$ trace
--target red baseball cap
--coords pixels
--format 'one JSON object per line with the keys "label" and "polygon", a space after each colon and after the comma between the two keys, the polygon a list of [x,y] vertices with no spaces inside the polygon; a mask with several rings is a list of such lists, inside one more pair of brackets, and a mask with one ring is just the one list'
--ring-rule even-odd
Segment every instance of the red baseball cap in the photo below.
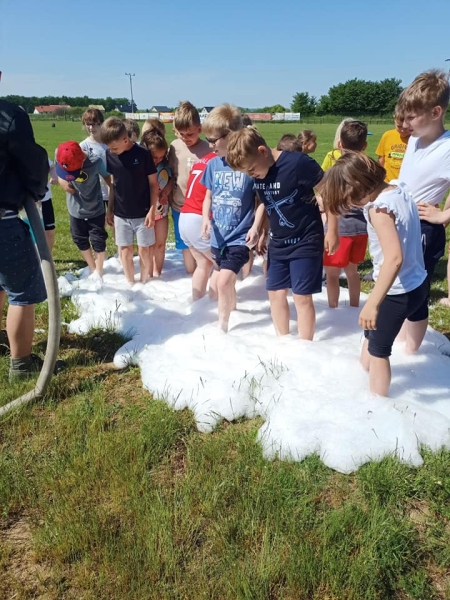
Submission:
{"label": "red baseball cap", "polygon": [[59,177],[67,181],[73,181],[79,178],[83,164],[86,158],[86,156],[80,146],[76,141],[68,141],[59,145],[56,155],[56,172]]}

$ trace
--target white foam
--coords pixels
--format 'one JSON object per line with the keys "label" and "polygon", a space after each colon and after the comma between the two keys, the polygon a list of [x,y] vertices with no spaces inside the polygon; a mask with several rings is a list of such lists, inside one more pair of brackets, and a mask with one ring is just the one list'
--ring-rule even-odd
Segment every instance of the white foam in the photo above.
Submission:
{"label": "white foam", "polygon": [[206,298],[191,304],[191,281],[184,271],[181,254],[168,250],[163,276],[146,284],[137,283],[129,288],[117,258],[106,260],[102,288],[98,290],[83,270],[84,278],[71,282],[71,296],[81,315],[69,325],[69,331],[83,334],[93,327],[110,328],[128,335],[132,338],[116,352],[115,366],[140,365],[144,387],[177,409],[190,408],[194,413],[199,430],[210,433],[220,420],[261,415],[265,421],[258,434],[266,458],[300,459],[317,452],[325,464],[343,473],[350,473],[369,460],[394,454],[409,465],[421,465],[421,444],[436,450],[442,447],[450,448],[450,361],[450,341],[430,328],[417,356],[405,356],[400,345],[395,345],[391,359],[393,377],[389,399],[374,397],[368,391],[368,376],[358,363],[363,334],[357,323],[359,310],[348,307],[348,290],[341,289],[341,308],[332,311],[327,306],[325,289],[315,297],[317,325],[314,343],[296,339],[295,312],[291,303],[291,335],[278,339],[274,333],[261,267],[256,263],[251,276],[238,284],[238,310],[231,314],[229,334],[225,334],[217,329],[217,305]]}

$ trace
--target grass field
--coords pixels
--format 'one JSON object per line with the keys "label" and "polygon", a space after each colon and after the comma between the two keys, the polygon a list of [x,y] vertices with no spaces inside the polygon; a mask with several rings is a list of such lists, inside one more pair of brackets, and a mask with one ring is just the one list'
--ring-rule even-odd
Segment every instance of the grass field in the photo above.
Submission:
{"label": "grass field", "polygon": [[[326,468],[315,456],[299,464],[264,460],[255,439],[261,420],[224,423],[211,435],[200,434],[189,411],[175,412],[143,390],[138,369],[114,372],[107,367],[122,340],[115,332],[93,331],[85,337],[70,335],[63,329],[61,356],[67,360],[69,368],[53,380],[46,400],[10,415],[0,423],[0,600],[166,600],[237,600],[450,600],[450,452],[430,453],[424,448],[424,466],[414,470],[390,458],[367,465],[349,477]],[[54,192],[57,227],[55,261],[58,272],[82,266],[70,236],[64,197],[57,187]],[[54,129],[49,122],[35,122],[35,136],[52,157],[60,141],[85,138],[80,123],[58,122]],[[0,360],[0,405],[18,396],[26,387],[7,383],[8,358]],[[313,125],[319,138],[315,158],[320,162],[333,143],[335,125]],[[299,131],[298,124],[263,125],[259,128],[270,144],[274,144],[283,133]],[[445,309],[433,308],[430,322],[440,331],[450,334],[450,316]],[[433,287],[433,301],[446,293],[445,264],[442,260]],[[372,156],[385,125],[370,125],[369,152]],[[63,299],[63,321],[68,322],[75,313],[70,301]],[[46,330],[46,305],[38,309],[38,330]],[[37,351],[45,350],[45,332],[36,333]]]}

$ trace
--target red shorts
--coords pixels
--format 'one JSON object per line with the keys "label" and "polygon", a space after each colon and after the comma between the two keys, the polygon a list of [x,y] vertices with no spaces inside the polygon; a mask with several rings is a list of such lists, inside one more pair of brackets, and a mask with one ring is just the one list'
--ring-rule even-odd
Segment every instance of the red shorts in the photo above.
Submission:
{"label": "red shorts", "polygon": [[325,267],[330,267],[343,268],[347,267],[350,263],[357,264],[363,261],[366,253],[368,238],[368,234],[360,234],[362,235],[348,236],[344,236],[340,237],[340,244],[335,254],[329,255],[325,250],[323,263]]}

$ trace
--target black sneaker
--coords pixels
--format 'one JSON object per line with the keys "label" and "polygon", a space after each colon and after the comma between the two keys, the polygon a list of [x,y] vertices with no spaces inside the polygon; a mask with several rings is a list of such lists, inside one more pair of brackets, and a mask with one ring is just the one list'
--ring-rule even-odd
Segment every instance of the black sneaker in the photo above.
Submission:
{"label": "black sneaker", "polygon": [[[35,354],[30,354],[30,361],[26,368],[10,368],[9,373],[9,380],[10,382],[35,376],[41,372],[44,361],[39,356]],[[62,360],[57,360],[53,372],[55,375],[66,368],[66,363]]]}
{"label": "black sneaker", "polygon": [[9,341],[8,339],[6,330],[0,330],[0,356],[4,356],[10,353],[9,345]]}

